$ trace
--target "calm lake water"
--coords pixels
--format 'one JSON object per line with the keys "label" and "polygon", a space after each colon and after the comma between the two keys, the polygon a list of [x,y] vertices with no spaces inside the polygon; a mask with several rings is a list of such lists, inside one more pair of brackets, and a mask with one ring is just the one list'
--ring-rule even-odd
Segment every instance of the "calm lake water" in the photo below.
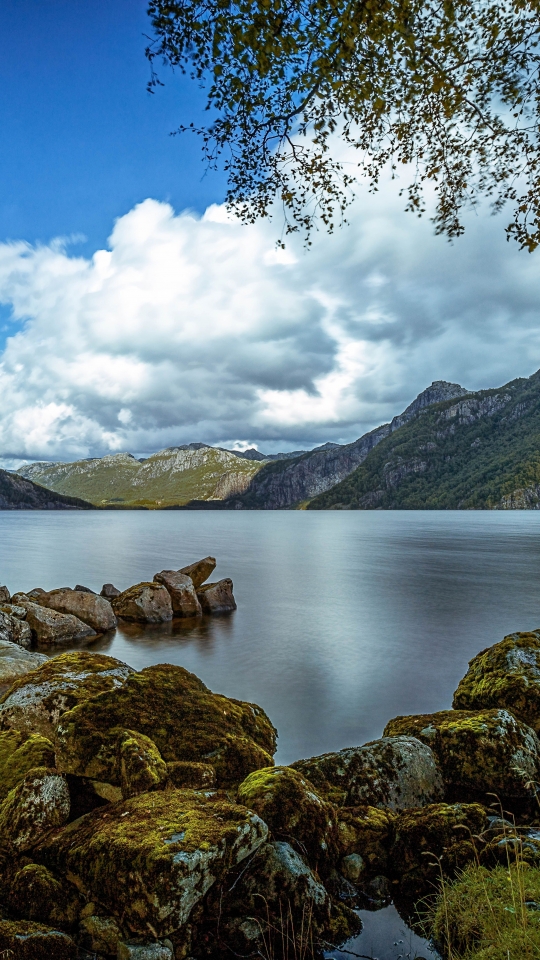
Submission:
{"label": "calm lake water", "polygon": [[178,568],[210,553],[219,560],[214,578],[231,576],[239,610],[225,617],[148,627],[125,626],[90,646],[140,667],[159,662],[177,663],[196,673],[212,690],[262,704],[279,731],[278,763],[366,742],[380,736],[385,723],[394,715],[446,709],[471,657],[509,632],[540,627],[540,512],[80,512],[0,512],[0,581],[12,590],[84,584],[98,591],[106,580],[123,589],[164,569]]}

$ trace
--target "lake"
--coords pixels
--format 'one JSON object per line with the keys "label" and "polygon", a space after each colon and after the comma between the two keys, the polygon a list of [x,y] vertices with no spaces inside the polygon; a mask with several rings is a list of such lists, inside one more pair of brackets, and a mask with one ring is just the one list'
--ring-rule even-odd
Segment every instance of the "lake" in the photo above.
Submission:
{"label": "lake", "polygon": [[229,616],[145,627],[126,625],[88,647],[125,660],[138,669],[158,661],[179,664],[200,676],[212,690],[261,704],[279,730],[278,762],[283,763],[379,738],[386,722],[395,715],[440,710],[451,706],[452,694],[471,657],[509,632],[540,627],[540,512],[157,512],[34,512],[0,511],[0,581],[12,590],[85,585],[97,590],[108,580],[122,589],[163,569],[178,568],[210,553],[219,560],[213,579],[231,576],[239,609]]}

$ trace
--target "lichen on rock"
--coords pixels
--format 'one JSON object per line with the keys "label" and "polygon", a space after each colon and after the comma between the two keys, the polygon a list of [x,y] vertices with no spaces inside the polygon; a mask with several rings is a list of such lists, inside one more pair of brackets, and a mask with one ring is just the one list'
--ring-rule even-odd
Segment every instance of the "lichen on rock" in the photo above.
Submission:
{"label": "lichen on rock", "polygon": [[4,799],[7,795],[24,777],[32,768],[41,767],[54,767],[55,763],[54,747],[51,741],[40,735],[29,735],[17,730],[8,730],[0,733],[0,800]]}
{"label": "lichen on rock", "polygon": [[7,795],[0,807],[0,837],[11,844],[19,853],[30,850],[38,843],[53,829],[67,823],[70,811],[70,795],[66,779],[55,770],[48,768],[36,768],[29,771],[17,785]]}

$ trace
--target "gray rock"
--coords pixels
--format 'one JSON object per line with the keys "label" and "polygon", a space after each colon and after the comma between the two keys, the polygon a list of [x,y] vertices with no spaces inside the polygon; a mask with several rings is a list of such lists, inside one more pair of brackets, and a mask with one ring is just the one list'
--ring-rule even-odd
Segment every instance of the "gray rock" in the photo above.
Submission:
{"label": "gray rock", "polygon": [[205,582],[211,574],[215,568],[216,564],[215,558],[209,556],[192,564],[180,569],[178,572],[186,575],[190,577],[196,589]]}
{"label": "gray rock", "polygon": [[12,684],[15,680],[33,671],[40,666],[47,662],[48,658],[45,655],[28,651],[13,642],[2,640],[0,638],[0,687],[5,687]]}
{"label": "gray rock", "polygon": [[358,853],[352,853],[342,858],[340,865],[340,869],[343,876],[352,883],[357,884],[365,870],[365,863],[363,858]]}
{"label": "gray rock", "polygon": [[82,947],[92,952],[108,955],[116,955],[119,942],[123,936],[114,918],[92,915],[81,919],[79,926],[79,939]]}
{"label": "gray rock", "polygon": [[32,601],[20,599],[20,594],[18,605],[24,606],[27,612],[26,621],[31,629],[33,639],[44,645],[69,643],[75,640],[93,639],[97,634],[92,628],[73,615],[61,613]]}
{"label": "gray rock", "polygon": [[165,586],[171,598],[173,614],[179,617],[189,617],[198,616],[202,614],[201,606],[197,597],[192,579],[188,575],[173,571],[166,570],[156,574],[154,577],[154,581]]}
{"label": "gray rock", "polygon": [[172,943],[168,940],[161,941],[123,941],[118,943],[117,952],[117,960],[174,960],[174,949]]}
{"label": "gray rock", "polygon": [[225,578],[215,583],[205,584],[197,589],[197,596],[204,614],[219,614],[234,611],[237,607],[233,593],[233,583],[231,579]]}
{"label": "gray rock", "polygon": [[31,646],[32,636],[30,626],[25,621],[0,610],[0,639],[6,641],[14,643],[26,649]]}
{"label": "gray rock", "polygon": [[172,619],[173,613],[170,595],[165,587],[161,584],[153,582],[142,582],[131,587],[112,600],[112,607],[117,616],[130,621],[143,622],[166,622]]}
{"label": "gray rock", "polygon": [[81,592],[85,592],[91,594],[96,595],[96,592],[85,586],[78,584],[74,587],[74,591]]}
{"label": "gray rock", "polygon": [[8,588],[5,586],[0,586],[0,603],[10,603],[10,594]]}
{"label": "gray rock", "polygon": [[9,614],[9,615],[18,619],[25,620],[26,618],[26,609],[13,603],[0,603],[0,611]]}
{"label": "gray rock", "polygon": [[117,589],[114,585],[110,583],[105,583],[102,587],[100,594],[103,597],[110,600],[120,595],[121,591]]}
{"label": "gray rock", "polygon": [[115,628],[117,624],[117,620],[111,605],[108,600],[87,590],[56,589],[40,596],[39,601],[40,605],[64,614],[73,615],[99,633],[103,633]]}
{"label": "gray rock", "polygon": [[69,818],[70,810],[70,794],[66,778],[55,770],[44,768],[35,768],[27,773],[24,778],[8,795],[0,807],[0,836],[11,843],[20,852],[29,851],[41,841],[52,829],[63,826]]}

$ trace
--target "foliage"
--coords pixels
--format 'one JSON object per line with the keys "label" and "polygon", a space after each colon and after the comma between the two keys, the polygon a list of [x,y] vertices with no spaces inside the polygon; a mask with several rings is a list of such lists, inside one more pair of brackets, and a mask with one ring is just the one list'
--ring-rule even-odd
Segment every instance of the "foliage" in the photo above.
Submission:
{"label": "foliage", "polygon": [[152,66],[151,90],[162,82],[154,70],[160,59],[206,86],[210,123],[198,129],[209,165],[216,165],[222,154],[229,181],[227,203],[246,223],[269,214],[276,199],[284,207],[288,232],[311,229],[318,216],[330,232],[350,202],[356,171],[332,155],[330,148],[334,134],[358,151],[358,170],[374,191],[388,164],[394,173],[405,164],[412,165],[413,179],[407,188],[408,210],[423,213],[423,184],[433,184],[438,201],[434,219],[436,230],[454,238],[463,231],[459,210],[486,194],[499,207],[508,200],[514,205],[514,219],[507,231],[531,251],[540,243],[540,169],[538,151],[538,43],[539,37],[538,0],[293,0],[150,0],[149,13],[155,35],[146,52]]}

